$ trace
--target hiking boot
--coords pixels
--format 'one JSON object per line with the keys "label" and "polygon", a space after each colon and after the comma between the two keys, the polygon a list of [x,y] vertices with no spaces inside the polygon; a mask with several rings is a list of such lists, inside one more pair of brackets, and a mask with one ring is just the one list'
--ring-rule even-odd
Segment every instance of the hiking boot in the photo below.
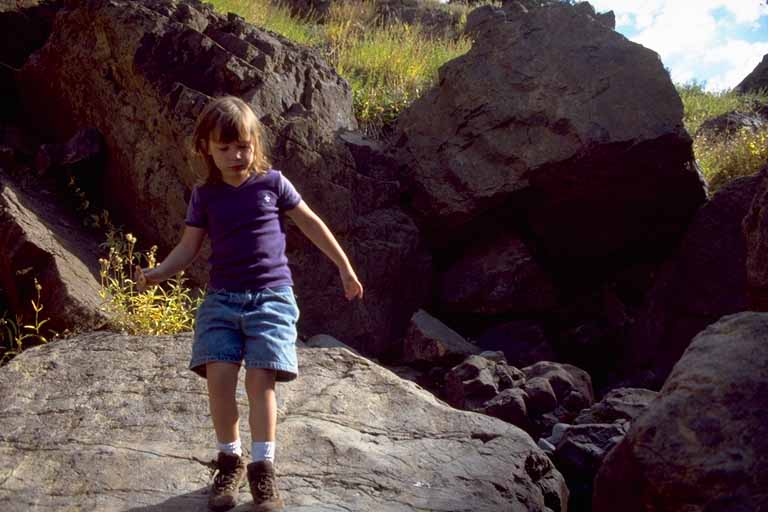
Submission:
{"label": "hiking boot", "polygon": [[242,457],[234,454],[227,454],[219,451],[218,457],[212,464],[216,472],[211,489],[208,501],[208,506],[210,510],[218,512],[227,510],[236,506],[239,491],[239,487],[244,478],[246,471],[245,463]]}
{"label": "hiking boot", "polygon": [[252,512],[271,512],[283,510],[284,506],[284,502],[280,496],[276,482],[276,478],[273,463],[265,460],[251,463],[247,465],[248,480],[254,503]]}

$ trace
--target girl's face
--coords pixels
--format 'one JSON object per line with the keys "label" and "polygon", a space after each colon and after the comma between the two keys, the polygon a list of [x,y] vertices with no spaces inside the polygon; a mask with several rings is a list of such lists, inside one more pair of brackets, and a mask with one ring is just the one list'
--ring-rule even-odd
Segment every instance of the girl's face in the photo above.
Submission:
{"label": "girl's face", "polygon": [[254,156],[254,144],[249,140],[241,140],[229,142],[222,142],[209,139],[208,144],[208,153],[212,158],[216,166],[221,172],[224,178],[229,176],[234,177],[248,173],[253,162]]}

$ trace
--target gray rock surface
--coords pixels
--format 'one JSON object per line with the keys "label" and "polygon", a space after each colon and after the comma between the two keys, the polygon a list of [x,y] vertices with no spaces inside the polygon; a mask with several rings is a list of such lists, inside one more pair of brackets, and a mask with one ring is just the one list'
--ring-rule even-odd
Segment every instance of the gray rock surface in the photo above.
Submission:
{"label": "gray rock surface", "polygon": [[[186,369],[190,334],[165,337],[132,337],[102,332],[85,335],[28,350],[0,370],[0,422],[0,509],[6,512],[54,510],[155,512],[164,511],[205,511],[209,472],[192,457],[211,458],[214,439],[208,411],[204,381]],[[566,511],[567,492],[560,474],[527,434],[513,426],[483,415],[453,410],[414,384],[344,349],[300,349],[300,378],[278,388],[278,434],[277,469],[281,491],[288,500],[287,511],[496,511],[501,512]],[[244,419],[246,400],[241,381],[238,402]],[[249,510],[247,495],[242,497],[238,512]]]}
{"label": "gray rock surface", "polygon": [[319,334],[311,337],[305,343],[305,347],[310,348],[326,349],[329,348],[343,348],[349,350],[356,355],[360,355],[357,351],[335,338],[331,336],[323,334]]}
{"label": "gray rock surface", "polygon": [[623,441],[608,454],[595,480],[593,512],[638,512],[652,510],[701,512],[706,511],[755,511],[768,509],[768,409],[765,404],[768,392],[768,314],[743,312],[723,317],[696,336],[674,368],[659,394],[646,411],[635,419]]}
{"label": "gray rock surface", "polygon": [[94,240],[84,235],[80,220],[55,203],[50,193],[23,187],[0,174],[0,274],[0,282],[12,311],[23,315],[24,323],[33,324],[34,314],[30,301],[37,300],[34,278],[41,284],[41,301],[43,308],[39,320],[50,318],[43,332],[94,328],[105,324],[106,316],[100,311],[98,247]]}

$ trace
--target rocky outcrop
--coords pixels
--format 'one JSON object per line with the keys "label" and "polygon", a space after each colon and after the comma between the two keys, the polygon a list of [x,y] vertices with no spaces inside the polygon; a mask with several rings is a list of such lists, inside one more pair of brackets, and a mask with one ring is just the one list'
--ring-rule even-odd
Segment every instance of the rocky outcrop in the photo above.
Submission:
{"label": "rocky outcrop", "polygon": [[768,394],[768,351],[765,346],[768,335],[768,316],[760,313],[745,312],[724,317],[696,336],[661,389],[659,397],[650,404],[647,411],[636,418],[624,440],[608,454],[595,480],[593,512],[665,510],[730,510],[760,510],[768,507],[766,484],[768,477],[768,412],[764,399]]}
{"label": "rocky outcrop", "polygon": [[594,398],[591,380],[587,373],[572,365],[543,361],[521,369],[508,365],[503,358],[492,359],[486,356],[489,352],[470,356],[460,364],[450,369],[445,376],[445,384],[441,394],[451,405],[494,416],[519,426],[535,437],[548,434],[556,423],[571,422],[579,411],[592,405]]}
{"label": "rocky outcrop", "polygon": [[36,279],[41,287],[39,304],[44,307],[38,320],[50,319],[43,332],[98,328],[106,322],[106,316],[100,311],[98,247],[95,242],[83,234],[80,220],[52,201],[51,195],[15,183],[0,172],[0,282],[12,311],[23,316],[24,324],[32,324],[35,317],[30,301],[37,300]]}
{"label": "rocky outcrop", "polygon": [[704,206],[698,211],[675,256],[659,271],[652,289],[648,294],[645,305],[632,328],[619,365],[631,377],[623,382],[628,385],[658,389],[695,335],[722,316],[747,309],[746,278],[746,252],[742,223],[759,186],[758,177],[737,178],[722,189]]}
{"label": "rocky outcrop", "polygon": [[[0,390],[5,398],[0,406],[3,428],[0,434],[0,509],[9,512],[70,508],[85,511],[205,510],[210,473],[194,459],[208,459],[214,452],[204,381],[186,369],[190,336],[160,337],[132,337],[96,332],[27,351],[0,370]],[[561,476],[526,433],[497,419],[452,409],[412,383],[344,349],[299,349],[301,377],[278,388],[278,434],[277,471],[281,489],[291,510],[409,511],[426,510],[526,511],[565,512],[568,493]],[[244,393],[237,396],[242,418],[246,418]],[[250,502],[245,491],[240,503]]]}
{"label": "rocky outcrop", "polygon": [[696,133],[696,138],[703,137],[709,139],[727,138],[744,129],[755,132],[762,130],[768,129],[768,105],[762,104],[757,104],[748,112],[734,111],[728,112],[710,119],[702,123]]}
{"label": "rocky outcrop", "polygon": [[403,363],[429,363],[435,365],[453,365],[463,360],[469,355],[480,353],[479,348],[468,342],[456,332],[423,310],[419,310],[413,316],[404,340],[403,357]]}
{"label": "rocky outcrop", "polygon": [[747,75],[734,89],[736,92],[744,94],[768,89],[768,54],[766,54],[761,61],[750,74]]}
{"label": "rocky outcrop", "polygon": [[[44,135],[66,141],[78,127],[95,127],[103,134],[109,156],[101,194],[111,206],[112,216],[139,235],[139,243],[160,245],[160,257],[178,241],[190,188],[196,182],[195,163],[187,149],[194,119],[211,96],[234,93],[248,102],[263,122],[266,147],[274,167],[283,171],[296,185],[306,202],[321,215],[345,247],[366,287],[366,302],[351,307],[343,297],[336,267],[290,226],[289,243],[302,316],[300,329],[308,335],[327,331],[372,354],[391,353],[390,342],[403,335],[408,319],[422,302],[431,264],[415,225],[398,207],[400,191],[396,180],[372,177],[358,171],[356,157],[349,144],[336,138],[339,132],[355,128],[350,87],[312,50],[250,25],[236,15],[222,16],[205,3],[170,0],[86,0],[66,3],[58,12],[46,44],[26,59],[16,77],[26,119],[47,119]],[[201,285],[206,279],[204,257],[189,273]],[[401,282],[395,295],[391,282]]]}
{"label": "rocky outcrop", "polygon": [[768,263],[768,167],[766,167],[752,180],[756,182],[755,188],[756,192],[753,197],[747,213],[742,222],[742,227],[746,248],[746,284],[749,309],[760,311],[768,310]]}
{"label": "rocky outcrop", "polygon": [[440,288],[440,306],[445,312],[458,311],[490,315],[503,313],[532,314],[553,310],[556,305],[556,292],[551,278],[534,259],[524,242],[517,237],[509,236],[488,245],[474,245],[442,274]]}
{"label": "rocky outcrop", "polygon": [[471,51],[441,67],[438,86],[417,101],[400,116],[392,146],[399,159],[419,218],[440,240],[453,239],[470,230],[477,230],[502,213],[524,223],[542,254],[565,266],[564,262],[630,252],[657,255],[669,251],[706,195],[693,161],[691,140],[682,126],[682,104],[656,53],[629,41],[580,8],[558,3],[531,10],[480,8],[470,14],[466,28],[475,41]]}
{"label": "rocky outcrop", "polygon": [[656,391],[640,388],[616,388],[607,393],[601,401],[586,409],[582,410],[574,420],[574,424],[590,424],[601,423],[630,422],[646,410],[651,401],[659,395]]}
{"label": "rocky outcrop", "polygon": [[648,405],[659,394],[653,391],[639,388],[619,388],[609,392],[601,401],[584,410],[573,420],[573,424],[559,423],[552,428],[552,434],[546,438],[539,439],[539,445],[548,453],[564,476],[571,491],[569,509],[579,511],[592,509],[593,481],[607,453],[623,439],[629,428],[631,421],[647,409]]}

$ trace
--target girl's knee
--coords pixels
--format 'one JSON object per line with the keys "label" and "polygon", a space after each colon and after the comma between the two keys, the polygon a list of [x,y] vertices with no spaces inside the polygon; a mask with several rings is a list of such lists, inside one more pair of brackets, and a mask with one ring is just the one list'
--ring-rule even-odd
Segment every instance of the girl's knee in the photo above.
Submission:
{"label": "girl's knee", "polygon": [[276,371],[272,369],[258,368],[248,368],[246,371],[246,386],[249,391],[255,391],[274,388],[276,377]]}

